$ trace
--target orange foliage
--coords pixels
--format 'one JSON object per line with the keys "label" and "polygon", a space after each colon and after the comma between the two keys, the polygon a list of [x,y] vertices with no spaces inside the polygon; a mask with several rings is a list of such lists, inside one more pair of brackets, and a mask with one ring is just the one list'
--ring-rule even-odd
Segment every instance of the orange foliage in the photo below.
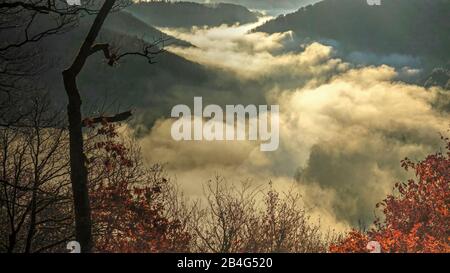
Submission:
{"label": "orange foliage", "polygon": [[[95,185],[91,185],[90,194],[92,213],[95,229],[95,250],[101,252],[119,252],[123,253],[136,252],[176,252],[187,251],[190,238],[189,234],[185,232],[181,222],[176,219],[170,219],[165,215],[162,199],[164,184],[168,182],[165,178],[161,177],[155,180],[145,180],[146,176],[139,177],[144,183],[136,183],[136,174],[142,169],[135,168],[137,163],[128,158],[130,152],[123,143],[116,140],[117,135],[113,126],[109,124],[105,124],[96,132],[104,138],[93,145],[97,153],[97,166],[97,172],[101,173],[102,179]],[[102,155],[100,160],[98,155]]]}
{"label": "orange foliage", "polygon": [[397,195],[387,195],[389,196],[376,206],[382,208],[385,220],[377,219],[374,224],[375,227],[365,234],[354,230],[347,235],[341,242],[330,247],[330,252],[367,252],[366,245],[369,240],[379,241],[383,252],[419,252],[432,253],[441,252],[450,253],[450,216],[449,212],[450,200],[450,142],[448,138],[442,138],[446,144],[446,153],[438,153],[427,156],[425,160],[415,163],[408,159],[402,160],[402,167],[406,170],[414,170],[416,178],[403,183],[394,184]]}
{"label": "orange foliage", "polygon": [[160,193],[159,187],[133,188],[130,189],[127,181],[120,181],[114,185],[102,185],[95,189],[91,197],[95,208],[93,211],[93,218],[99,228],[100,233],[96,240],[96,250],[100,252],[171,252],[186,251],[190,238],[188,234],[184,232],[179,221],[166,219],[162,214],[163,208],[161,204],[153,202],[153,198]]}
{"label": "orange foliage", "polygon": [[367,235],[360,232],[356,230],[353,230],[348,233],[347,237],[338,244],[331,245],[330,248],[330,252],[337,253],[359,253],[366,252],[366,246],[369,241]]}

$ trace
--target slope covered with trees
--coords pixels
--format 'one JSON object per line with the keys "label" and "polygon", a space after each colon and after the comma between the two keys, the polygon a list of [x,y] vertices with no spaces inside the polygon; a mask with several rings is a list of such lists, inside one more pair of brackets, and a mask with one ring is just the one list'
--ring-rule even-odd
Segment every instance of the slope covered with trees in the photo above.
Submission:
{"label": "slope covered with trees", "polygon": [[339,42],[341,46],[350,51],[371,51],[377,53],[397,53],[415,56],[424,56],[445,64],[448,59],[448,48],[450,48],[450,21],[449,17],[450,11],[450,0],[397,0],[383,1],[381,6],[369,6],[365,0],[325,0],[318,3],[300,9],[296,12],[278,17],[257,28],[256,30],[271,33],[292,30],[299,38],[322,39],[331,39]]}
{"label": "slope covered with trees", "polygon": [[160,31],[154,27],[140,20],[134,16],[130,13],[125,11],[121,11],[110,14],[105,22],[104,28],[110,31],[118,33],[124,35],[132,36],[139,38],[144,39],[150,42],[157,39],[161,38],[165,38],[167,41],[166,45],[170,44],[180,46],[192,46],[188,42],[177,39]]}
{"label": "slope covered with trees", "polygon": [[250,11],[246,8],[238,5],[221,3],[208,5],[190,2],[149,1],[151,2],[143,2],[130,6],[127,10],[148,24],[158,26],[174,27],[209,26],[217,26],[223,24],[227,24],[232,25],[238,23],[243,24],[245,23],[256,22],[258,18],[258,14]]}
{"label": "slope covered with trees", "polygon": [[255,0],[199,0],[195,0],[192,2],[206,3],[204,2],[215,3],[230,3],[235,4],[242,5],[250,9],[261,10],[271,13],[272,11],[276,11],[295,10],[302,6],[305,6],[322,0]]}

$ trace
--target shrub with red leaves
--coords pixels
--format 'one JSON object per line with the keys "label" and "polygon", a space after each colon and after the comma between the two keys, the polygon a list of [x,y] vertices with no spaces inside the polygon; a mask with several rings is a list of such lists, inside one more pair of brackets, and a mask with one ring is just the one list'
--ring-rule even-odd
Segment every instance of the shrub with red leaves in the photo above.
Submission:
{"label": "shrub with red leaves", "polygon": [[366,234],[353,230],[341,242],[330,247],[330,252],[367,252],[366,245],[369,240],[379,241],[383,252],[416,252],[427,253],[450,252],[450,215],[449,211],[450,201],[450,142],[448,138],[441,137],[446,144],[446,152],[429,155],[422,161],[415,163],[407,158],[402,161],[402,166],[406,171],[411,170],[415,171],[415,179],[411,179],[405,183],[395,183],[396,194],[387,195],[389,196],[376,206],[383,209],[384,220],[377,219],[374,224],[374,228],[369,230]]}
{"label": "shrub with red leaves", "polygon": [[181,221],[167,216],[165,212],[163,197],[168,181],[161,174],[161,168],[147,168],[141,165],[142,161],[140,157],[136,156],[138,152],[130,150],[118,137],[113,126],[109,124],[103,124],[97,132],[96,142],[92,144],[91,156],[89,160],[91,166],[90,196],[95,237],[95,250],[101,252],[187,252],[190,238]]}

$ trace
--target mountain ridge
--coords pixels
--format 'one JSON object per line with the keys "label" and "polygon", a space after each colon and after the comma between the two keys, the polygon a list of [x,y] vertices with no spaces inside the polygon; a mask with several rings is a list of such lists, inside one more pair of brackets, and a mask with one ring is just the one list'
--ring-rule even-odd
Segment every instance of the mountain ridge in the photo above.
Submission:
{"label": "mountain ridge", "polygon": [[350,51],[369,51],[377,53],[400,53],[415,56],[425,56],[436,61],[448,62],[448,48],[450,48],[450,20],[448,16],[450,12],[450,0],[440,0],[429,1],[421,0],[399,0],[383,1],[382,6],[369,6],[365,0],[326,0],[301,8],[293,13],[282,15],[258,27],[254,31],[270,33],[292,30],[297,37],[315,39],[331,39],[343,44]]}
{"label": "mountain ridge", "polygon": [[218,26],[224,24],[233,25],[237,23],[242,24],[256,22],[260,14],[249,10],[244,6],[226,3],[208,4],[203,4],[192,2],[176,2],[154,1],[148,2],[139,2],[125,9],[146,23],[153,26],[174,27],[210,26]]}

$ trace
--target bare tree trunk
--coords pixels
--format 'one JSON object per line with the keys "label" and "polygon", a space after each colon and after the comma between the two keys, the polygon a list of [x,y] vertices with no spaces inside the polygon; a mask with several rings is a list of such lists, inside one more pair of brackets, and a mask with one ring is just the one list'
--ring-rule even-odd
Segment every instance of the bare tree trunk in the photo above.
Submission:
{"label": "bare tree trunk", "polygon": [[87,170],[85,164],[83,146],[83,140],[81,123],[81,99],[78,93],[74,77],[64,75],[64,84],[69,98],[68,109],[69,128],[70,148],[70,163],[71,173],[70,173],[74,203],[76,231],[75,229],[76,239],[80,244],[82,248],[82,252],[90,252],[92,248],[91,219],[91,213],[89,201],[87,179]]}
{"label": "bare tree trunk", "polygon": [[[29,227],[24,252],[29,254],[31,251],[32,243],[36,230],[37,203],[37,193],[39,186],[40,177],[39,170],[39,157],[41,146],[41,138],[39,128],[39,121],[35,120],[35,126],[34,130],[36,134],[36,150],[34,154],[32,153],[33,160],[34,178],[32,192],[31,204],[30,219]],[[31,136],[29,145],[30,145],[31,151],[33,151],[32,147],[33,145],[33,139]],[[36,110],[39,111],[39,108]]]}
{"label": "bare tree trunk", "polygon": [[37,195],[37,188],[38,186],[36,181],[35,180],[33,187],[32,198],[30,206],[31,206],[30,219],[29,227],[24,252],[26,253],[30,253],[33,239],[34,236],[36,231],[36,221],[37,207],[36,203]]}
{"label": "bare tree trunk", "polygon": [[85,159],[83,145],[81,106],[82,102],[77,86],[76,79],[78,75],[81,71],[88,57],[96,51],[93,48],[94,43],[103,24],[107,16],[113,7],[116,0],[106,0],[96,17],[81,47],[79,52],[71,66],[63,72],[64,85],[68,98],[68,117],[69,123],[70,155],[71,179],[74,203],[76,234],[76,240],[80,243],[82,252],[91,252],[93,246],[91,212],[88,189],[87,169],[85,165]]}

